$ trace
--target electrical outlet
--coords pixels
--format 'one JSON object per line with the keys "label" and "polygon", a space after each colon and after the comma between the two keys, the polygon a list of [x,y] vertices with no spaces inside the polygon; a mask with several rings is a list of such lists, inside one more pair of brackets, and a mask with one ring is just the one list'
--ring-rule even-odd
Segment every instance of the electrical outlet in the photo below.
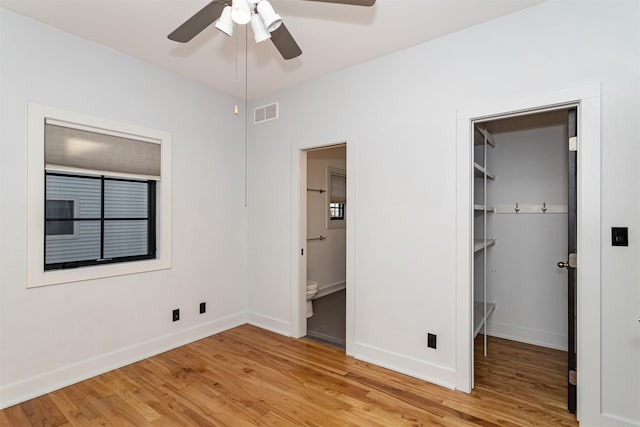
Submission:
{"label": "electrical outlet", "polygon": [[174,322],[180,320],[180,310],[178,309],[174,309],[172,312],[172,321]]}
{"label": "electrical outlet", "polygon": [[201,302],[199,305],[199,313],[202,314],[206,312],[206,302]]}
{"label": "electrical outlet", "polygon": [[431,333],[427,333],[427,347],[429,348],[436,349],[437,347],[437,335]]}

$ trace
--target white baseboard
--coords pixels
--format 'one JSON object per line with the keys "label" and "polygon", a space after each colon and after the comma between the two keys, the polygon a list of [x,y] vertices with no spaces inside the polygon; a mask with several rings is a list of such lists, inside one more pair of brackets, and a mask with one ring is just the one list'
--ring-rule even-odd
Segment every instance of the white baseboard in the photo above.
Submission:
{"label": "white baseboard", "polygon": [[248,323],[257,327],[264,329],[286,336],[291,336],[291,324],[287,322],[268,316],[262,315],[255,313],[249,313],[247,323]]}
{"label": "white baseboard", "polygon": [[401,373],[438,385],[451,389],[455,389],[455,369],[444,367],[428,363],[422,360],[412,358],[375,347],[360,343],[355,343],[348,354],[355,358],[370,363]]}
{"label": "white baseboard", "polygon": [[620,418],[613,415],[607,414],[601,414],[601,427],[640,427],[640,421],[634,421]]}
{"label": "white baseboard", "polygon": [[0,387],[0,409],[8,407],[90,378],[181,346],[235,327],[247,323],[247,314],[245,311],[234,314],[167,335],[78,362],[14,383]]}
{"label": "white baseboard", "polygon": [[488,324],[488,335],[530,344],[560,350],[567,351],[568,337],[548,332],[524,328],[507,324],[489,321]]}
{"label": "white baseboard", "polygon": [[346,289],[346,281],[343,281],[331,284],[322,286],[319,286],[319,290],[317,294],[314,298],[315,299],[332,294],[333,293]]}

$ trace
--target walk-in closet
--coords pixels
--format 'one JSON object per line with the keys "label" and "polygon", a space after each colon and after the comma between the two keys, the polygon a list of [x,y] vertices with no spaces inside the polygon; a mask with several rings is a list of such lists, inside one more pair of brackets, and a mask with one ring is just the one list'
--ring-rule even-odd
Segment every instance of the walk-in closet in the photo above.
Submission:
{"label": "walk-in closet", "polygon": [[[513,117],[475,122],[474,129],[472,166],[474,173],[473,200],[473,281],[475,358],[490,356],[492,339],[503,345],[524,343],[565,352],[568,347],[568,314],[567,269],[558,266],[558,261],[566,261],[568,250],[568,131],[568,108]],[[566,368],[560,367],[560,388],[567,389],[561,379],[566,378]]]}

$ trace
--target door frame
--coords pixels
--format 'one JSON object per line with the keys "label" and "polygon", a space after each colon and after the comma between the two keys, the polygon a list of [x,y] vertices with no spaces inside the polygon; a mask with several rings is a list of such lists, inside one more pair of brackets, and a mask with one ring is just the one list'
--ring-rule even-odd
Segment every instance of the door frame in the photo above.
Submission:
{"label": "door frame", "polygon": [[488,100],[480,105],[457,110],[457,147],[456,170],[457,182],[456,215],[457,224],[456,253],[456,389],[471,393],[473,381],[473,306],[471,285],[472,257],[472,219],[471,204],[473,177],[471,172],[472,152],[473,122],[506,116],[528,114],[563,106],[578,105],[578,159],[577,182],[578,214],[577,250],[578,256],[577,283],[577,326],[578,419],[587,425],[599,425],[601,409],[600,400],[600,333],[601,243],[601,91],[600,83],[546,94],[536,94],[520,99]]}
{"label": "door frame", "polygon": [[[355,334],[355,233],[354,220],[357,207],[356,198],[356,136],[347,132],[340,135],[321,136],[293,142],[291,148],[291,282],[291,302],[290,306],[291,326],[290,335],[295,338],[305,337],[307,330],[306,306],[307,234],[306,204],[307,172],[307,150],[325,148],[342,144],[346,145],[347,196],[348,204],[346,211],[346,346],[346,354],[352,354]],[[300,254],[304,249],[304,255]]]}

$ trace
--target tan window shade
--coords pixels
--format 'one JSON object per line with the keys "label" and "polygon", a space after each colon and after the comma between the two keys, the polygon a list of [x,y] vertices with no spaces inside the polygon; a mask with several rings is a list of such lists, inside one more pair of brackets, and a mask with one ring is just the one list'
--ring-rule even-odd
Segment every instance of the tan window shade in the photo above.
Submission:
{"label": "tan window shade", "polygon": [[330,191],[331,203],[346,203],[346,177],[342,175],[334,174],[332,173],[330,176],[330,184],[331,186]]}
{"label": "tan window shade", "polygon": [[102,133],[51,124],[47,123],[45,127],[45,162],[48,167],[59,166],[77,169],[135,175],[140,175],[160,179],[161,147],[159,143],[150,142]]}

